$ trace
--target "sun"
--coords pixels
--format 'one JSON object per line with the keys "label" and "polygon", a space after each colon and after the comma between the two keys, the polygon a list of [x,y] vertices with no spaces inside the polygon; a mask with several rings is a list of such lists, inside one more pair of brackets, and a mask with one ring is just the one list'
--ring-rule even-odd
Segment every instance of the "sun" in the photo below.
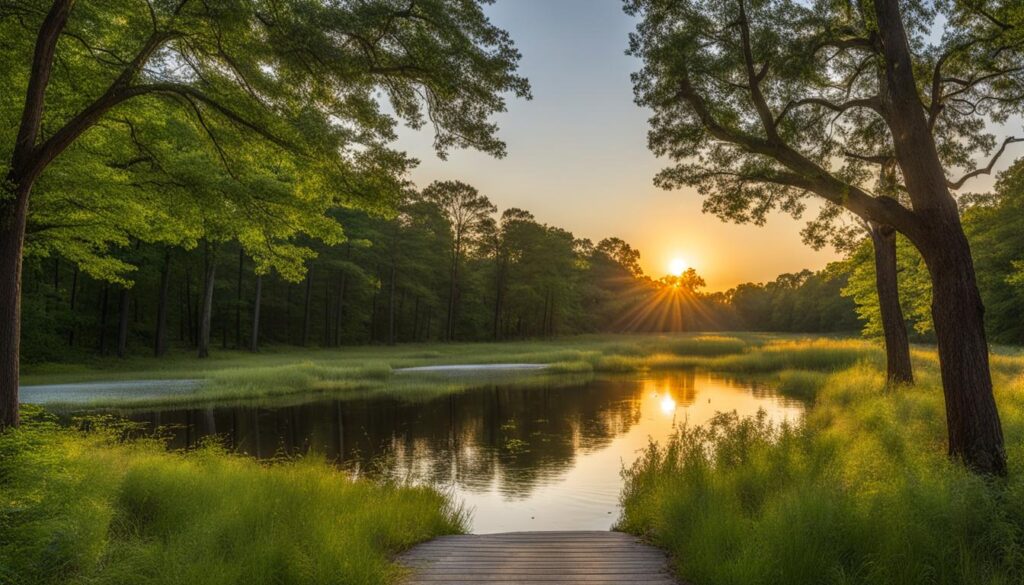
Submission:
{"label": "sun", "polygon": [[681,276],[686,270],[689,266],[687,262],[683,259],[678,257],[671,260],[669,264],[669,273],[674,276]]}

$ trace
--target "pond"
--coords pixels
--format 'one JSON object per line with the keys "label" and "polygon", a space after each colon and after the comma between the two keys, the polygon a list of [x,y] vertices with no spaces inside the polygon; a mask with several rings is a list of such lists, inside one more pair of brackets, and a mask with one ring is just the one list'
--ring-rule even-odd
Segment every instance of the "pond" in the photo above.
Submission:
{"label": "pond", "polygon": [[610,528],[619,515],[618,498],[622,486],[621,469],[631,464],[650,440],[663,441],[681,424],[703,424],[718,412],[735,411],[743,417],[764,409],[773,421],[796,420],[803,411],[802,403],[776,395],[769,385],[695,370],[670,373],[597,379],[582,383],[559,385],[491,385],[435,398],[411,400],[392,395],[314,401],[282,407],[239,406],[123,413],[130,419],[164,429],[172,448],[187,448],[214,434],[230,448],[261,458],[315,451],[359,473],[430,483],[450,491],[472,511],[472,531],[478,533],[532,530],[601,530]]}

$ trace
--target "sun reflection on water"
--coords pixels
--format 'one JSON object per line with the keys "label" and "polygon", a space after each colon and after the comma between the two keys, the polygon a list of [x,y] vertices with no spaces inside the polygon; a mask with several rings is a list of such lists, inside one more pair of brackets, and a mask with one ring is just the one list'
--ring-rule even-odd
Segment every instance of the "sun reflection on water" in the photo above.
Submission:
{"label": "sun reflection on water", "polygon": [[660,403],[660,407],[662,412],[667,415],[671,415],[674,414],[677,406],[676,402],[670,394],[665,394]]}

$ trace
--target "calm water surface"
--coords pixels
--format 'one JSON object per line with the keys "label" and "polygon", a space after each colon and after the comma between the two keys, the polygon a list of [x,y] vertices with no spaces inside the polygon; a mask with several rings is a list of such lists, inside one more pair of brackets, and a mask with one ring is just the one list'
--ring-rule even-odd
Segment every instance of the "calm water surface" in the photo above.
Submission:
{"label": "calm water surface", "polygon": [[171,447],[188,448],[206,436],[217,435],[233,449],[262,458],[314,450],[358,472],[431,483],[450,491],[472,511],[472,530],[478,533],[527,530],[608,529],[617,518],[622,467],[630,465],[650,440],[664,441],[681,423],[703,424],[717,412],[732,411],[750,416],[763,408],[773,420],[796,420],[804,409],[800,403],[777,396],[768,386],[709,373],[688,371],[647,376],[596,380],[576,385],[541,387],[493,385],[424,401],[410,401],[391,396],[320,401],[278,408],[232,407],[127,414],[128,418],[162,427],[171,435]]}

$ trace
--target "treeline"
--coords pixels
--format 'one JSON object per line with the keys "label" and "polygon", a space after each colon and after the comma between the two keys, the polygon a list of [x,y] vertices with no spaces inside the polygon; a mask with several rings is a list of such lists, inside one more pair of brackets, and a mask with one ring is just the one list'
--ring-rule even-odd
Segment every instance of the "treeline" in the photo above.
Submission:
{"label": "treeline", "polygon": [[[725,292],[705,293],[703,280],[692,269],[680,277],[650,278],[639,266],[640,253],[618,237],[594,242],[537,221],[530,212],[514,208],[498,213],[494,205],[469,185],[453,181],[436,183],[419,192],[408,192],[390,216],[344,207],[331,211],[331,218],[344,228],[345,238],[341,244],[301,241],[315,252],[301,280],[274,272],[264,274],[236,241],[203,241],[191,249],[139,242],[120,248],[112,256],[133,268],[123,284],[88,275],[73,262],[57,255],[31,257],[26,264],[23,342],[25,361],[61,361],[91,355],[163,354],[171,347],[199,349],[205,326],[214,347],[258,350],[262,343],[325,347],[452,340],[471,341],[537,338],[583,333],[742,330],[815,333],[864,331],[869,337],[882,334],[871,245],[867,239],[844,260],[821,270],[784,274],[769,283],[745,283]],[[972,244],[990,336],[999,343],[1024,344],[1024,161],[1002,174],[994,193],[963,198],[963,224]],[[902,238],[898,246],[900,297],[908,327],[920,341],[932,340],[928,275],[919,253]],[[206,290],[212,290],[209,313],[203,310]]]}
{"label": "treeline", "polygon": [[512,208],[498,214],[494,205],[469,185],[454,181],[434,183],[421,192],[407,192],[395,214],[385,215],[341,207],[330,214],[346,233],[343,243],[300,242],[315,252],[301,280],[274,272],[263,273],[237,242],[203,240],[191,249],[136,241],[113,252],[114,258],[130,267],[124,283],[93,277],[60,255],[30,257],[25,271],[23,347],[26,362],[79,359],[85,355],[165,354],[170,347],[197,348],[205,355],[204,333],[213,347],[258,350],[262,343],[323,347],[451,340],[473,341],[534,338],[580,333],[742,329],[788,331],[851,331],[858,327],[852,303],[837,294],[846,280],[806,271],[763,285],[746,284],[726,293],[702,294],[703,281],[692,269],[680,277],[650,278],[641,272],[639,252],[617,237],[595,243],[538,221],[528,211]]}

